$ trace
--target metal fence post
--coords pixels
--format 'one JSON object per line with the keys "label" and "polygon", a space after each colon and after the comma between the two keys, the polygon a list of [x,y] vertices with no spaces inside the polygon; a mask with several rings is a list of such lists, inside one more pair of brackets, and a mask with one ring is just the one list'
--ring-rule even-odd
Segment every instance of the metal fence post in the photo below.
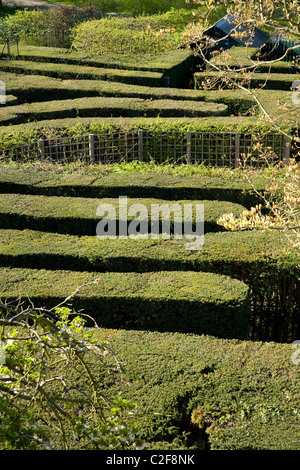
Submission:
{"label": "metal fence post", "polygon": [[90,134],[89,137],[89,156],[91,160],[91,163],[94,164],[95,162],[95,147],[94,142],[95,138],[94,134]]}
{"label": "metal fence post", "polygon": [[191,164],[191,133],[189,130],[187,133],[187,164]]}
{"label": "metal fence post", "polygon": [[239,133],[235,133],[235,168],[238,168],[240,165],[240,137]]}
{"label": "metal fence post", "polygon": [[139,161],[143,162],[143,129],[139,129],[138,132],[138,153]]}
{"label": "metal fence post", "polygon": [[290,162],[290,157],[291,141],[290,137],[286,136],[284,138],[284,157],[285,165],[287,165],[288,166]]}

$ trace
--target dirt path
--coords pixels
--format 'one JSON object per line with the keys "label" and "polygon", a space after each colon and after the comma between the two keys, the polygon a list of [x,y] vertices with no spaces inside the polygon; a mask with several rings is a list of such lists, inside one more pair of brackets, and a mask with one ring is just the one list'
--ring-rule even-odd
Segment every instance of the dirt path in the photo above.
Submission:
{"label": "dirt path", "polygon": [[[36,0],[2,0],[3,6],[8,6],[22,8],[30,10],[45,10],[53,8],[56,8],[60,6],[68,6],[67,4],[53,3],[48,1]],[[102,15],[113,16],[122,16],[127,17],[131,15],[125,15],[108,12],[99,11],[98,13]],[[82,8],[76,8],[79,12]]]}
{"label": "dirt path", "polygon": [[26,8],[29,10],[41,9],[43,10],[57,7],[62,5],[62,4],[47,2],[49,1],[35,0],[3,0],[3,2],[2,2],[4,6],[9,6],[22,8]]}

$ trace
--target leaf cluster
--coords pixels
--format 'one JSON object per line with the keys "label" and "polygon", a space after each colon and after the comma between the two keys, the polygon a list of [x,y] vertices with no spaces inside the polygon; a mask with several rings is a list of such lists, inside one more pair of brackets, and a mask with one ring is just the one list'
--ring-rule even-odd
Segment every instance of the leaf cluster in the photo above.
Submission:
{"label": "leaf cluster", "polygon": [[[37,308],[31,305],[24,308],[22,303],[3,302],[0,306],[1,310],[0,322],[1,334],[2,360],[0,366],[0,416],[1,420],[0,441],[0,449],[53,449],[55,445],[63,449],[69,449],[75,440],[92,449],[117,449],[134,448],[141,444],[136,426],[131,423],[127,423],[124,417],[134,413],[136,405],[118,396],[114,399],[108,400],[105,393],[105,383],[111,375],[119,374],[120,368],[106,341],[95,339],[96,325],[88,330],[85,326],[87,319],[66,307],[64,302],[51,309]],[[97,364],[97,375],[91,366]],[[66,301],[78,292],[79,287]]]}

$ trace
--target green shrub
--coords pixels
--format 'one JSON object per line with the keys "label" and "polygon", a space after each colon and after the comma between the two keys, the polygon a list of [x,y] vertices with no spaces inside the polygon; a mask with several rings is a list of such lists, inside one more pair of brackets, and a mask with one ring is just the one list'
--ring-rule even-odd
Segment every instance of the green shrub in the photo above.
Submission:
{"label": "green shrub", "polygon": [[[119,199],[106,198],[102,199],[69,197],[71,198],[52,196],[54,197],[45,196],[17,194],[0,194],[0,219],[2,228],[16,228],[20,229],[24,228],[35,229],[39,227],[44,231],[80,235],[96,235],[96,226],[100,218],[96,216],[97,207],[101,204],[109,204],[115,208],[117,220],[119,222]],[[205,225],[205,231],[215,231],[222,230],[222,227],[217,225],[217,219],[225,213],[231,212],[236,216],[240,215],[244,208],[243,206],[225,201],[185,201],[175,201],[183,216],[183,211],[184,204],[191,204],[193,207],[193,222],[195,225],[195,206],[200,203],[204,205]],[[167,204],[171,208],[175,202],[157,199],[127,198],[128,209],[132,204],[142,204],[147,210],[150,219],[152,205],[158,205]],[[174,213],[170,212],[170,228],[172,234],[174,231]],[[128,216],[128,223],[136,219],[137,216]],[[148,231],[150,231],[151,220],[149,223]],[[162,212],[159,217],[162,221]]]}
{"label": "green shrub", "polygon": [[140,16],[133,18],[106,18],[85,22],[75,26],[72,31],[72,44],[75,49],[80,52],[102,55],[110,54],[129,55],[137,53],[151,53],[160,52],[169,49],[175,49],[180,45],[181,35],[188,23],[193,20],[193,15],[191,11],[185,10],[177,11],[173,10],[165,14],[149,16]]}
{"label": "green shrub", "polygon": [[12,34],[17,35],[21,44],[31,44],[45,46],[69,47],[70,43],[69,35],[71,26],[78,21],[82,21],[86,14],[83,15],[78,11],[73,10],[66,6],[58,8],[46,10],[17,10],[12,14],[0,19],[0,37],[4,39]]}
{"label": "green shrub", "polygon": [[[210,273],[180,272],[162,272],[144,273],[102,273],[98,285],[83,288],[73,300],[73,307],[78,311],[83,308],[89,314],[103,327],[168,331],[177,331],[201,334],[212,334],[223,337],[245,337],[248,311],[248,287],[239,281]],[[1,268],[1,287],[2,295],[9,300],[19,298],[30,298],[34,304],[50,305],[65,298],[79,286],[99,278],[99,273],[76,272]]]}
{"label": "green shrub", "polygon": [[97,67],[81,66],[65,64],[40,63],[23,61],[22,60],[0,61],[0,69],[4,71],[29,75],[37,74],[62,79],[83,79],[96,80],[100,79],[104,80],[117,81],[124,83],[153,86],[162,86],[162,74],[158,72],[140,71],[142,70],[135,71],[112,69],[106,69]]}
{"label": "green shrub", "polygon": [[[139,410],[137,418],[147,448],[153,451],[188,450],[192,453],[202,450],[297,450],[299,436],[298,415],[299,391],[299,368],[291,362],[291,344],[283,344],[227,340],[206,336],[138,331],[110,330],[103,329],[99,331],[100,338],[110,338],[110,344],[124,366],[124,377],[130,385],[121,389],[126,397],[137,402]],[[192,423],[191,418],[204,418]],[[111,391],[115,394],[118,389],[113,386]]]}
{"label": "green shrub", "polygon": [[4,125],[47,119],[67,118],[74,117],[97,117],[101,116],[106,117],[117,117],[144,116],[155,117],[160,116],[165,117],[180,116],[184,117],[222,116],[228,113],[227,106],[224,104],[190,101],[185,100],[181,101],[167,99],[155,100],[143,100],[136,98],[114,98],[99,97],[95,98],[81,98],[70,100],[51,101],[40,103],[25,104],[17,106],[7,106],[1,114],[0,123]]}
{"label": "green shrub", "polygon": [[[202,175],[180,175],[176,176],[165,172],[163,170],[147,174],[147,184],[144,174],[132,171],[123,173],[116,168],[116,172],[107,173],[105,168],[95,169],[96,175],[91,167],[92,174],[82,172],[71,174],[72,170],[50,171],[40,171],[34,168],[18,168],[2,166],[0,172],[0,189],[1,193],[14,193],[51,196],[75,196],[79,198],[118,198],[122,193],[131,198],[140,198],[141,193],[144,198],[161,199],[172,201],[182,200],[182,195],[191,200],[207,200],[217,201],[221,208],[221,201],[232,202],[248,208],[263,201],[252,190],[251,185],[242,178],[232,175],[230,179],[227,171],[224,178]],[[253,177],[257,190],[263,191],[265,187],[264,175]],[[2,199],[5,205],[5,195],[3,194]],[[98,174],[104,170],[104,174]]]}
{"label": "green shrub", "polygon": [[250,304],[251,309],[248,321],[247,339],[262,341],[294,341],[300,334],[299,312],[300,308],[298,294],[299,287],[298,272],[298,263],[296,253],[287,255],[285,241],[273,233],[243,232],[206,233],[203,248],[195,253],[186,250],[184,235],[181,240],[154,240],[150,238],[139,240],[128,239],[124,240],[115,239],[101,240],[94,236],[84,236],[80,237],[35,231],[41,227],[36,224],[33,231],[23,230],[5,230],[1,231],[0,259],[2,266],[37,268],[60,269],[62,265],[67,269],[76,271],[81,270],[103,272],[132,272],[141,273],[146,272],[173,271],[209,272],[223,275],[240,280],[249,286]]}
{"label": "green shrub", "polygon": [[[213,118],[106,118],[69,118],[58,120],[47,120],[18,125],[4,126],[0,127],[0,145],[3,150],[33,142],[43,139],[62,137],[81,136],[89,134],[99,134],[109,132],[123,132],[134,130],[143,129],[150,132],[180,132],[184,133],[188,131],[203,132],[235,132],[244,133],[248,135],[261,135],[277,131],[270,123],[260,122],[257,118],[245,117],[230,117],[232,116],[220,117],[217,116]],[[289,129],[287,122],[282,129]]]}
{"label": "green shrub", "polygon": [[216,71],[210,71],[195,74],[195,84],[201,89],[205,86],[204,84],[208,79],[215,88],[222,88],[231,87],[231,84],[227,85],[227,77],[229,77],[237,82],[242,84],[246,87],[256,88],[258,89],[262,87],[267,90],[279,90],[290,91],[293,81],[297,79],[297,75],[290,73],[291,74],[283,73],[254,73],[250,72],[245,74],[230,72],[224,73]]}

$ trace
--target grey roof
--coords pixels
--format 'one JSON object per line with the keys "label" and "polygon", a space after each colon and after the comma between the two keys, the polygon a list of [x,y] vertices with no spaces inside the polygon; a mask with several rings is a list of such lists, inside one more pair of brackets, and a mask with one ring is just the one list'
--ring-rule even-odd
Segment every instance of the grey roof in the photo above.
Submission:
{"label": "grey roof", "polygon": [[[254,32],[253,36],[250,34],[244,36],[246,37],[238,38],[234,37],[234,40],[241,45],[245,45],[249,40],[251,43],[251,47],[260,47],[268,41],[269,37],[268,35],[256,27],[254,27]],[[235,27],[238,23],[235,23],[233,15],[227,15],[218,21],[203,33],[208,35],[213,34],[214,29],[216,28],[224,32],[225,35],[229,35],[230,33]],[[246,32],[250,29],[246,25],[242,25],[239,29],[239,31]]]}

